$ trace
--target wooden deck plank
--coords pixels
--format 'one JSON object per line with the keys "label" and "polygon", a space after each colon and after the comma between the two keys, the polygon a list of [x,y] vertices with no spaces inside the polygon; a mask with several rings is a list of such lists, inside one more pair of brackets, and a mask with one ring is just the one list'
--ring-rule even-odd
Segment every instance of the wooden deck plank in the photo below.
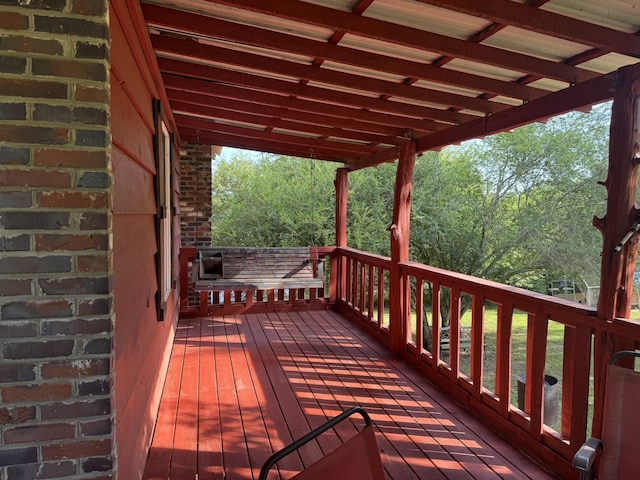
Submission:
{"label": "wooden deck plank", "polygon": [[252,470],[241,415],[240,404],[237,393],[236,381],[233,370],[233,356],[232,351],[235,347],[229,343],[234,340],[233,335],[236,319],[225,315],[223,322],[214,326],[214,330],[216,338],[220,337],[222,344],[220,349],[216,348],[216,370],[218,385],[219,417],[221,421],[221,425],[223,452],[223,462],[226,478],[230,480],[244,480],[252,478]]}
{"label": "wooden deck plank", "polygon": [[215,353],[216,337],[214,333],[214,323],[222,321],[220,319],[206,319],[202,323],[202,340],[200,344],[200,389],[198,443],[198,479],[222,480],[224,476],[222,449],[222,437],[220,419],[218,413],[219,409],[218,400],[216,367],[217,363]]}
{"label": "wooden deck plank", "polygon": [[[184,361],[176,421],[175,433],[169,478],[195,478],[197,471],[197,446],[199,391],[199,360],[201,336],[201,322],[197,319],[189,321],[187,333],[187,347],[184,354]],[[196,348],[190,348],[191,344],[196,344]]]}
{"label": "wooden deck plank", "polygon": [[[322,423],[317,421],[318,416],[316,411],[310,408],[309,401],[310,395],[308,385],[298,367],[299,360],[296,356],[294,341],[283,319],[285,315],[271,313],[262,318],[267,322],[263,325],[268,328],[265,331],[275,354],[283,368],[286,383],[290,384],[290,390],[284,390],[285,395],[278,398],[285,412],[297,412],[295,420],[290,426],[290,432],[293,439],[298,439],[315,427]],[[311,442],[299,450],[301,460],[304,465],[309,465],[323,455],[323,450],[318,442]],[[290,353],[293,348],[294,354]]]}
{"label": "wooden deck plank", "polygon": [[169,477],[177,413],[185,351],[187,343],[188,324],[180,325],[176,330],[172,352],[157,419],[153,438],[148,457],[144,475],[144,480],[165,480]]}
{"label": "wooden deck plank", "polygon": [[237,316],[234,326],[227,330],[227,339],[231,355],[236,391],[249,458],[253,473],[253,478],[257,478],[261,467],[265,460],[273,453],[269,440],[269,432],[261,408],[261,399],[263,402],[262,387],[257,381],[257,376],[250,366],[254,363],[251,357],[251,352],[246,345],[248,325]]}
{"label": "wooden deck plank", "polygon": [[[420,402],[420,409],[431,410],[433,404],[439,404],[451,417],[446,423],[459,424],[461,428],[455,428],[456,433],[477,451],[477,455],[489,464],[494,466],[494,470],[502,476],[508,471],[510,478],[550,479],[554,477],[542,471],[528,459],[514,450],[512,446],[460,407],[450,401],[446,395],[425,382],[419,373],[405,367],[399,359],[384,350],[375,349],[385,361],[394,365],[413,386],[413,388],[423,391],[431,399],[426,403]],[[368,337],[363,332],[355,331],[354,335],[362,341],[366,349],[371,347],[365,343]],[[498,457],[481,452],[483,448],[490,452],[494,450],[500,452],[504,451],[508,457]],[[422,418],[421,423],[428,422],[428,419]],[[482,432],[482,437],[475,433]],[[412,394],[411,399],[418,398]],[[417,415],[413,411],[411,415]]]}
{"label": "wooden deck plank", "polygon": [[[306,422],[302,415],[296,420],[296,413],[298,409],[284,412],[281,404],[286,404],[278,399],[289,394],[293,398],[294,394],[278,360],[273,351],[271,343],[267,338],[262,326],[267,322],[266,314],[259,314],[257,322],[253,322],[246,337],[246,348],[256,352],[252,366],[255,377],[255,384],[260,386],[261,393],[259,397],[263,415],[267,423],[269,440],[271,444],[271,451],[275,452],[283,448],[294,440],[290,432],[291,426],[294,421]],[[285,473],[289,476],[293,472],[300,471],[303,467],[299,455],[295,454],[289,456],[278,465],[280,472]],[[277,479],[277,474],[272,477]]]}
{"label": "wooden deck plank", "polygon": [[[182,380],[184,388],[173,378],[168,377],[145,479],[166,478],[170,462],[172,480],[193,480],[195,464],[200,478],[256,479],[261,464],[271,453],[350,406],[361,405],[369,412],[375,425],[376,437],[388,479],[499,479],[520,480],[553,478],[459,407],[365,333],[332,311],[303,311],[195,319],[193,324],[201,324],[201,340],[195,337],[195,328],[177,335],[169,373],[173,375],[190,375],[197,380]],[[318,458],[355,433],[359,420],[342,425],[336,435],[329,435],[278,465],[284,478]],[[200,381],[198,401],[190,413],[186,407],[191,404],[177,394],[193,399],[193,385]],[[187,477],[174,468],[174,460],[182,467],[188,457],[195,463]],[[197,446],[193,440],[193,418],[199,425]],[[201,375],[193,375],[192,362],[197,364]],[[174,423],[175,435],[168,417],[177,417]],[[179,444],[169,446],[174,436]],[[280,478],[275,471],[269,478]]]}
{"label": "wooden deck plank", "polygon": [[[317,356],[317,346],[309,344],[306,338],[300,334],[297,314],[283,313],[278,314],[282,324],[288,335],[287,349],[292,360],[292,369],[296,370],[299,376],[299,380],[296,384],[299,397],[306,399],[303,406],[305,415],[309,420],[311,428],[315,428],[355,404],[351,402],[341,405],[338,400],[341,392],[338,388],[328,388],[327,383],[331,378],[331,372],[317,368],[314,364],[314,360]],[[343,429],[343,440],[329,432],[320,437],[318,442],[321,450],[325,454],[336,448],[358,431],[353,426],[349,421],[341,425]]]}
{"label": "wooden deck plank", "polygon": [[[432,439],[423,429],[417,429],[414,420],[409,418],[409,425],[405,425],[407,420],[396,396],[402,392],[394,383],[384,382],[388,376],[384,365],[371,360],[376,355],[363,356],[363,344],[355,340],[355,338],[331,327],[330,322],[318,321],[303,314],[307,320],[305,328],[312,330],[315,335],[329,337],[334,341],[325,344],[327,350],[320,352],[322,357],[343,359],[341,366],[344,372],[343,379],[346,388],[360,394],[355,397],[357,402],[370,412],[378,429],[382,435],[377,436],[379,444],[387,453],[384,464],[391,478],[406,478],[411,475],[417,478],[442,479],[446,478],[438,469],[437,463],[432,458],[425,456],[424,452],[415,442],[415,434],[409,443],[403,428],[413,429]],[[406,463],[405,458],[412,458],[411,466]],[[413,470],[413,474],[405,471],[408,466]],[[450,478],[470,478],[456,476]]]}

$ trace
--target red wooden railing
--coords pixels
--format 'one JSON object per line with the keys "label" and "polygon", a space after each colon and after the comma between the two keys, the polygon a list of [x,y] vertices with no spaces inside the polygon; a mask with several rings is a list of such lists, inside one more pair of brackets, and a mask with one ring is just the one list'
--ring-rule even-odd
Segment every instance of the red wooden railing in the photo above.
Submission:
{"label": "red wooden railing", "polygon": [[260,290],[243,289],[235,291],[194,291],[191,279],[192,264],[196,259],[196,247],[182,247],[180,251],[180,287],[181,295],[180,314],[182,318],[202,316],[215,312],[222,315],[226,314],[253,313],[266,312],[280,310],[292,310],[329,308],[330,302],[326,295],[330,290],[330,278],[329,259],[334,247],[310,247],[310,256],[317,276],[325,279],[325,286],[318,288],[274,289]]}
{"label": "red wooden railing", "polygon": [[[640,348],[640,322],[623,319],[608,321],[597,318],[594,308],[522,289],[411,262],[400,262],[402,293],[401,312],[389,312],[389,303],[391,259],[344,247],[310,247],[311,255],[324,268],[325,288],[293,292],[289,295],[279,291],[261,292],[226,292],[222,300],[217,293],[200,292],[195,306],[187,305],[190,264],[195,259],[195,249],[181,248],[181,315],[186,316],[294,309],[334,308],[387,346],[403,345],[398,354],[469,410],[481,416],[503,435],[551,467],[563,478],[573,478],[576,474],[570,466],[571,458],[586,438],[590,427],[589,419],[601,419],[602,413],[591,408],[593,393],[593,337],[604,332],[630,339]],[[554,349],[560,352],[562,365],[558,370],[547,372],[547,357]],[[558,381],[555,397],[546,398],[551,385],[545,387],[545,374],[553,375]],[[446,337],[442,336],[443,317],[440,306],[449,302],[449,324]],[[557,421],[545,421],[545,412],[558,407]],[[526,318],[524,332],[514,328],[514,318]],[[521,409],[517,407],[516,388],[519,380]],[[402,335],[400,341],[393,342],[392,335]]]}
{"label": "red wooden railing", "polygon": [[[506,437],[530,452],[565,478],[576,477],[570,465],[573,455],[586,439],[589,426],[588,419],[603,414],[589,408],[593,392],[591,373],[593,337],[596,333],[605,331],[632,339],[640,347],[640,323],[622,319],[607,321],[596,318],[595,309],[534,292],[411,262],[401,262],[402,312],[397,316],[387,310],[391,259],[339,247],[333,255],[338,271],[336,309],[390,346],[393,332],[401,332],[403,349],[397,353],[460,403],[487,420]],[[520,373],[514,369],[514,313],[526,317],[526,332],[522,332],[525,364]],[[562,350],[562,371],[546,372],[546,354],[553,348]],[[445,345],[441,345],[442,301],[450,303],[450,322]],[[558,421],[544,423],[544,410],[559,409]],[[522,409],[517,407],[515,387],[520,376]],[[559,381],[558,385],[545,385],[545,373],[552,373]],[[550,323],[562,334],[560,339],[548,336]],[[497,319],[490,333],[487,326],[488,312]],[[557,397],[544,398],[553,388],[558,388]],[[390,328],[397,317],[402,328]],[[429,322],[428,332],[422,328],[425,317]],[[430,346],[423,341],[431,334]]]}

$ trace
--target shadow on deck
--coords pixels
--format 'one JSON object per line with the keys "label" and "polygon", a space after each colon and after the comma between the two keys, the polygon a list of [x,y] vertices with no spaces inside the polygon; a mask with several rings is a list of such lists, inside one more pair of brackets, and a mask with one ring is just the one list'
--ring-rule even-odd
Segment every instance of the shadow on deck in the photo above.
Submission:
{"label": "shadow on deck", "polygon": [[[211,317],[183,320],[179,325],[144,479],[256,479],[263,462],[275,451],[351,406],[360,405],[371,414],[387,479],[551,479],[550,475],[462,409],[373,339],[333,311],[317,311]],[[328,433],[279,465],[283,479],[337,446],[356,431],[350,422],[335,434]]]}

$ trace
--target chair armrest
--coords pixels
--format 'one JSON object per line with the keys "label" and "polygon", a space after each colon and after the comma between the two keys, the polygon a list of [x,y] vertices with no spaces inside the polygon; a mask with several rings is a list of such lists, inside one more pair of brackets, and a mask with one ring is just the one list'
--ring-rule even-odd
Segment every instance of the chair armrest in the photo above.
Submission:
{"label": "chair armrest", "polygon": [[[590,472],[597,455],[602,448],[602,441],[599,439],[591,437],[583,444],[573,457],[572,464],[573,467],[586,472]],[[590,478],[582,476],[581,478]]]}

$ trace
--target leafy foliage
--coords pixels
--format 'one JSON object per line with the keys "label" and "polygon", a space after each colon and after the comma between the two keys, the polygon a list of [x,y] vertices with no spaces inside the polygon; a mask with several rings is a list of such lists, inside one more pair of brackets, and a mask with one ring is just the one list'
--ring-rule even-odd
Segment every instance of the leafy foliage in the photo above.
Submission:
{"label": "leafy foliage", "polygon": [[[601,237],[591,223],[592,216],[604,214],[606,190],[596,183],[606,178],[610,105],[595,107],[591,114],[574,113],[553,119],[546,124],[535,124],[438,152],[427,152],[418,158],[414,173],[412,200],[411,258],[422,263],[544,292],[549,278],[598,274]],[[258,159],[241,157],[216,162],[213,183],[213,211],[212,226],[214,242],[219,244],[257,246],[329,245],[334,243],[334,190],[335,164],[292,158],[265,155]],[[349,174],[348,245],[362,250],[383,255],[389,255],[389,235],[387,228],[391,222],[396,166],[385,164]]]}
{"label": "leafy foliage", "polygon": [[415,184],[412,205],[412,252],[415,260],[459,272],[539,290],[546,288],[545,277],[593,274],[598,272],[601,238],[591,223],[592,216],[604,212],[606,190],[596,183],[606,177],[608,112],[607,106],[600,106],[591,115],[576,113],[550,120],[546,125],[534,124],[506,133],[490,137],[481,142],[470,142],[462,147],[435,154],[424,155],[416,167]]}
{"label": "leafy foliage", "polygon": [[336,165],[288,157],[266,155],[256,160],[248,157],[237,156],[228,161],[215,161],[212,185],[212,236],[214,243],[222,245],[245,246],[283,246],[329,245],[334,243],[334,194],[332,184]]}

